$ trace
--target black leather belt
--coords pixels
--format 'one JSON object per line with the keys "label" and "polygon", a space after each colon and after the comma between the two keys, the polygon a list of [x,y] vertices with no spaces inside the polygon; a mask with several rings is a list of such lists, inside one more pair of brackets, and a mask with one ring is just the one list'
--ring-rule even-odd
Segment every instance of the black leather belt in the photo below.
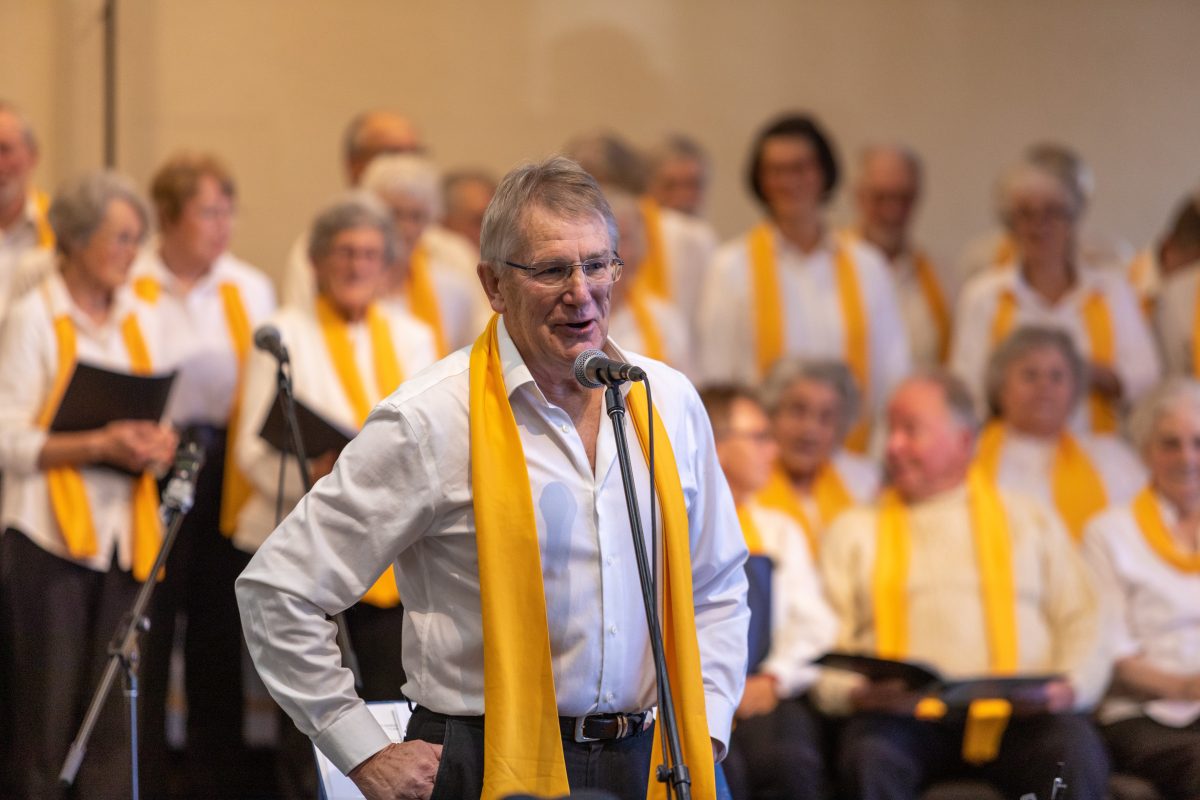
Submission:
{"label": "black leather belt", "polygon": [[623,739],[635,735],[643,730],[648,716],[648,711],[634,714],[602,714],[580,717],[560,717],[560,727],[563,738],[572,738],[575,742],[606,741]]}

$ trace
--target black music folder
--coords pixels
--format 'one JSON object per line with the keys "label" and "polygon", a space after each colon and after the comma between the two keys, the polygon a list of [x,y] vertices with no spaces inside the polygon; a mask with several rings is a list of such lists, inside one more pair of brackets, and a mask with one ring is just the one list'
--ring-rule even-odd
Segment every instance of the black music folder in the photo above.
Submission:
{"label": "black music folder", "polygon": [[932,666],[916,661],[897,660],[839,652],[829,652],[812,662],[824,667],[860,673],[872,681],[900,680],[911,690],[936,696],[949,707],[964,706],[977,699],[1003,699],[1019,701],[1023,695],[1027,696],[1038,693],[1048,683],[1062,679],[1062,675],[1046,674],[998,676],[980,676],[961,679],[947,679]]}
{"label": "black music folder", "polygon": [[[117,420],[140,420],[157,422],[162,419],[176,374],[174,371],[165,374],[139,375],[112,371],[81,362],[76,366],[49,429],[52,433],[67,433],[95,430]],[[98,465],[134,477],[138,474],[113,464],[105,463]]]}
{"label": "black music folder", "polygon": [[[297,398],[295,402],[297,421],[307,458],[312,458],[329,451],[340,452],[354,436],[356,432],[348,430],[314,411]],[[260,430],[258,435],[279,451],[295,455],[287,420],[277,394],[270,411]]]}

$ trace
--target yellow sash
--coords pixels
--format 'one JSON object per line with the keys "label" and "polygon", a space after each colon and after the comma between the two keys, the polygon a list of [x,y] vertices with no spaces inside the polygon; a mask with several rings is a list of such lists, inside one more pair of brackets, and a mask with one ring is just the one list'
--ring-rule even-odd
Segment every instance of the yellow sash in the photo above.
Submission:
{"label": "yellow sash", "polygon": [[[235,283],[227,281],[219,284],[219,291],[222,301],[228,331],[237,363],[237,380],[226,428],[226,452],[224,464],[219,528],[226,537],[232,536],[236,529],[239,513],[252,494],[253,489],[249,481],[237,466],[234,447],[240,410],[241,382],[243,378],[245,362],[252,344],[252,327],[239,289]],[[141,276],[132,281],[135,294],[148,303],[156,304],[161,294],[161,284],[153,276]]]}
{"label": "yellow sash", "polygon": [[1135,499],[1132,506],[1134,517],[1148,545],[1166,562],[1178,570],[1183,572],[1200,574],[1200,553],[1185,553],[1180,550],[1162,518],[1154,490],[1147,486]]}
{"label": "yellow sash", "polygon": [[[993,674],[1012,674],[1018,665],[1015,581],[1010,539],[1005,512],[999,494],[990,480],[978,470],[971,470],[967,480],[968,499],[983,601],[984,623],[988,643],[990,667]],[[908,602],[911,541],[907,508],[895,490],[886,490],[882,498],[877,531],[877,548],[872,583],[872,597],[878,655],[886,658],[901,659],[908,657],[909,621]],[[962,753],[965,760],[977,764],[995,760],[1012,707],[1006,700],[976,700],[969,706]],[[918,706],[918,714],[924,718],[936,717],[945,708],[936,701]]]}
{"label": "yellow sash", "polygon": [[[93,557],[98,553],[98,543],[83,476],[77,467],[55,467],[45,471],[51,507],[71,557],[78,559]],[[158,514],[159,498],[157,484],[152,473],[146,472],[133,480],[131,503],[131,527],[132,573],[137,581],[146,580],[157,556],[162,539],[161,523]],[[77,351],[75,327],[69,316],[64,314],[55,318],[54,325],[58,354],[57,370],[48,397],[36,421],[41,429],[48,431],[75,369]],[[121,332],[134,374],[149,374],[152,370],[150,357],[135,314],[131,312],[121,323]]]}
{"label": "yellow sash", "polygon": [[48,211],[50,203],[49,197],[46,193],[36,189],[32,195],[35,212],[34,222],[37,234],[37,248],[47,250],[54,250],[56,242],[55,235],[48,219]]}
{"label": "yellow sash", "polygon": [[758,527],[748,506],[740,505],[736,508],[740,525],[750,555],[758,555],[764,553],[764,547]]}
{"label": "yellow sash", "polygon": [[827,463],[819,468],[812,482],[812,494],[820,516],[820,527],[810,520],[798,495],[790,480],[782,468],[777,466],[766,486],[759,492],[757,499],[762,505],[781,511],[794,519],[805,533],[812,555],[816,557],[819,546],[821,529],[847,508],[853,505],[855,501],[832,463]]}
{"label": "yellow sash", "polygon": [[944,363],[948,357],[951,333],[951,317],[948,304],[932,264],[924,253],[917,251],[913,255],[916,276],[938,332],[938,357],[940,362]]}
{"label": "yellow sash", "polygon": [[666,361],[665,348],[660,328],[647,304],[646,298],[634,287],[625,298],[642,341],[643,354],[658,361]]}
{"label": "yellow sash", "polygon": [[[345,321],[323,295],[318,295],[315,306],[316,314],[328,352],[343,391],[349,402],[359,428],[364,424],[373,406],[372,397],[376,400],[389,394],[403,381],[402,369],[393,344],[390,327],[383,313],[373,304],[368,308],[365,320],[371,344],[377,394],[370,395],[358,367],[353,347]],[[400,599],[394,575],[394,566],[389,566],[362,598],[363,602],[382,608],[391,608],[399,605]]]}
{"label": "yellow sash", "polygon": [[[1084,525],[1089,518],[1107,506],[1107,493],[1101,477],[1077,439],[1067,431],[1060,435],[1055,451],[1052,469],[1051,482],[1055,507],[1076,541],[1081,541]],[[992,482],[997,481],[1007,427],[1001,422],[993,421],[986,426],[980,436],[976,454],[976,464]]]}
{"label": "yellow sash", "polygon": [[[1109,368],[1114,367],[1116,358],[1114,329],[1110,311],[1103,294],[1097,291],[1089,294],[1080,310],[1089,342],[1090,360]],[[1118,414],[1114,402],[1095,392],[1090,392],[1088,398],[1091,429],[1098,433],[1113,433],[1117,430]],[[999,298],[992,326],[992,347],[999,345],[1012,330],[1017,312],[1017,301],[1013,291],[1005,291]]]}
{"label": "yellow sash", "polygon": [[[748,237],[748,245],[753,297],[753,311],[756,327],[756,353],[760,375],[765,374],[784,352],[784,300],[780,287],[775,254],[773,228],[764,221],[752,229]],[[847,243],[843,241],[835,246],[835,274],[844,325],[844,359],[853,374],[864,397],[869,399],[871,394],[870,377],[869,331],[856,267]],[[869,440],[870,430],[865,413],[846,438],[845,446],[857,452],[865,452]]]}
{"label": "yellow sash", "polygon": [[[554,684],[536,520],[521,441],[504,382],[497,333],[498,319],[495,315],[471,351],[469,415],[471,466],[484,640],[484,701],[485,707],[484,800],[491,800],[515,793],[558,796],[568,792]],[[654,480],[661,502],[663,525],[663,632],[670,682],[675,696],[685,760],[691,771],[695,797],[715,797],[714,774],[695,626],[687,514],[672,448],[659,418],[654,417],[654,436],[658,443]],[[635,385],[627,396],[630,420],[645,451],[648,417],[644,388]],[[648,798],[663,797],[664,790],[651,774],[648,778]],[[661,753],[660,726],[656,726],[653,754]]]}
{"label": "yellow sash", "polygon": [[1129,266],[1127,272],[1127,280],[1138,294],[1143,313],[1152,323],[1155,301],[1153,293],[1147,289],[1147,285],[1152,279],[1155,268],[1155,260],[1152,253],[1148,248],[1136,254]]}
{"label": "yellow sash", "polygon": [[661,210],[658,203],[652,197],[644,196],[639,200],[639,207],[642,218],[645,235],[645,254],[640,265],[637,282],[638,287],[668,301],[672,300],[672,289],[663,240],[661,221]]}
{"label": "yellow sash", "polygon": [[449,353],[449,349],[435,287],[427,249],[423,244],[418,244],[411,255],[407,290],[410,310],[412,314],[430,327],[434,333],[436,351],[439,359]]}

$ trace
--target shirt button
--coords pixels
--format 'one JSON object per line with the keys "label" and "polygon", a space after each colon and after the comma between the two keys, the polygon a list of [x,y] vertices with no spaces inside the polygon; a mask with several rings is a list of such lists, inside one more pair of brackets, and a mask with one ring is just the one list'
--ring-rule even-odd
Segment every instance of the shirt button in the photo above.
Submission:
{"label": "shirt button", "polygon": [[614,625],[616,624],[610,625],[609,631],[611,635],[616,635],[618,629],[616,625]]}
{"label": "shirt button", "polygon": [[615,696],[613,692],[608,692],[606,695],[606,700],[611,703],[614,700]]}
{"label": "shirt button", "polygon": [[614,560],[613,556],[609,556],[605,558],[605,563],[610,566],[613,564]]}
{"label": "shirt button", "polygon": [[560,426],[561,430],[564,434],[569,433],[571,427],[567,424],[563,424]]}

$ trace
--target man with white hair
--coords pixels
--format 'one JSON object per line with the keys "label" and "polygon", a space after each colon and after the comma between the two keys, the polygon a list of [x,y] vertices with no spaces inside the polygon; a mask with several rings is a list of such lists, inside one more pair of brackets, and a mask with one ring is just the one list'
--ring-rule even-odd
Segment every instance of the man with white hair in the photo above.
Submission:
{"label": "man with white hair", "polygon": [[[427,151],[419,131],[408,117],[389,110],[377,109],[361,113],[351,120],[342,136],[343,165],[348,187],[358,188],[369,164],[379,156],[407,154],[422,155]],[[301,234],[294,242],[289,252],[286,270],[281,289],[281,304],[287,306],[310,307],[316,297],[311,265],[307,260],[308,242],[305,234]],[[435,224],[429,226],[424,237],[426,246],[441,262],[449,264],[466,276],[474,275],[475,257],[470,244],[461,237],[438,226],[434,216]]]}
{"label": "man with white hair", "polygon": [[929,370],[904,380],[888,402],[886,462],[892,485],[876,505],[848,511],[832,524],[823,541],[819,561],[828,599],[839,619],[838,650],[930,664],[950,679],[995,676],[1046,675],[1048,680],[1010,694],[998,691],[958,704],[921,693],[899,679],[871,681],[855,673],[826,670],[815,687],[817,703],[828,713],[845,717],[838,767],[842,796],[894,800],[916,798],[924,786],[942,777],[967,776],[988,781],[1010,796],[1047,792],[1062,761],[1072,797],[1103,798],[1109,769],[1103,747],[1085,712],[1096,702],[1108,678],[1108,664],[1101,645],[1096,597],[1085,568],[1057,517],[1038,502],[1005,492],[979,472],[970,469],[977,427],[971,399],[962,383],[947,373]]}
{"label": "man with white hair", "polygon": [[926,253],[913,240],[911,228],[915,209],[922,193],[923,171],[919,157],[910,148],[900,145],[874,145],[862,150],[854,193],[857,221],[847,233],[876,247],[884,256],[891,269],[915,364],[919,366],[933,366],[944,362],[948,354],[952,323],[952,292],[945,277]]}
{"label": "man with white hair", "polygon": [[[34,190],[30,182],[39,157],[39,148],[35,134],[28,121],[16,107],[0,99],[0,322],[4,319],[10,303],[27,288],[37,283],[49,270],[53,263],[54,235],[47,218],[48,198],[45,194]],[[32,253],[43,257],[29,258]]]}

